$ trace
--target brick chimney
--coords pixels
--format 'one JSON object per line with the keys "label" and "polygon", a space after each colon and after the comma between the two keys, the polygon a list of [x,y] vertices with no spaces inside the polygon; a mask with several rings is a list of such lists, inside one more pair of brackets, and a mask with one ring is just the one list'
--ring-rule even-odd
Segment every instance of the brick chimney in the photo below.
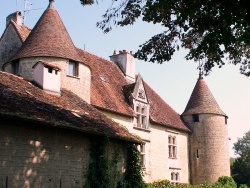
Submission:
{"label": "brick chimney", "polygon": [[129,52],[125,50],[121,51],[118,52],[117,54],[115,50],[112,56],[110,56],[110,60],[116,63],[122,71],[128,80],[133,81],[134,83],[135,79],[135,60],[132,54],[132,51]]}
{"label": "brick chimney", "polygon": [[7,27],[10,21],[11,20],[12,20],[16,23],[21,26],[22,24],[22,13],[19,11],[17,11],[13,13],[6,17],[6,27]]}
{"label": "brick chimney", "polygon": [[46,92],[50,94],[59,95],[60,95],[60,85],[61,73],[61,69],[58,67],[52,64],[43,61],[39,61],[32,67],[34,70],[33,77],[33,81]]}

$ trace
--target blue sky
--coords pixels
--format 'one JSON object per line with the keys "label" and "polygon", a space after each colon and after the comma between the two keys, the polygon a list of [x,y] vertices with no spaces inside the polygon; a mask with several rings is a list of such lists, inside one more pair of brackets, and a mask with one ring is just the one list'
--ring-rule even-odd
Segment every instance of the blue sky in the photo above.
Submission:
{"label": "blue sky", "polygon": [[[62,0],[55,0],[55,7],[59,13],[72,39],[76,46],[105,59],[109,59],[114,50],[126,50],[135,52],[138,48],[138,46],[147,40],[153,35],[165,30],[161,26],[137,21],[134,25],[125,27],[114,27],[110,33],[106,34],[96,27],[96,22],[101,20],[101,16],[110,4],[101,2],[97,5],[82,7],[79,0],[64,1]],[[215,68],[208,77],[205,78],[207,84],[221,108],[229,117],[228,121],[229,137],[231,138],[230,145],[230,154],[232,157],[234,153],[232,149],[233,143],[237,141],[237,137],[242,137],[250,128],[248,121],[250,116],[250,79],[244,76],[239,74],[239,68],[233,65],[228,64],[221,69]],[[187,51],[183,49],[176,53],[171,61],[163,64],[154,64],[136,60],[136,72],[141,74],[143,78],[168,104],[180,114],[184,111],[186,105],[197,80],[199,71],[197,69],[198,64],[191,61],[186,61],[184,58]],[[6,16],[17,10],[24,11],[24,0],[1,0],[0,5],[0,33],[2,36],[6,23]],[[25,25],[32,28],[48,5],[49,0],[31,0],[27,1],[33,4],[30,7],[31,10],[26,13],[25,21]]]}

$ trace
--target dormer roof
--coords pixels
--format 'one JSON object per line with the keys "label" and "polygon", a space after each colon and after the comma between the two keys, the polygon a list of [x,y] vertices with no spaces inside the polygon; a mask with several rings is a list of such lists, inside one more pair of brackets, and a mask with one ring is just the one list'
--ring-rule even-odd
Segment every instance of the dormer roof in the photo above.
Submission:
{"label": "dormer roof", "polygon": [[12,59],[13,60],[30,57],[53,57],[64,58],[79,61],[77,50],[72,41],[60,17],[58,13],[55,9],[53,5],[53,1],[51,1],[48,7],[43,14],[27,38],[18,52],[14,56]]}
{"label": "dormer roof", "polygon": [[209,89],[204,79],[200,76],[194,88],[190,98],[186,107],[186,108],[182,114],[182,116],[196,114],[216,114],[220,115],[227,116],[220,108],[213,95]]}

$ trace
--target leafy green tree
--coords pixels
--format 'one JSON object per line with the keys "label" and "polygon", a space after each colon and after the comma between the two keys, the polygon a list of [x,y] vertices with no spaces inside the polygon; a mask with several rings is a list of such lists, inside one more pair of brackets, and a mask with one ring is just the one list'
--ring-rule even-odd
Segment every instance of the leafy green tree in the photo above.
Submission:
{"label": "leafy green tree", "polygon": [[[240,70],[242,74],[250,76],[250,5],[249,0],[219,0],[215,1],[211,0],[123,0],[111,0],[111,7],[103,14],[103,20],[96,24],[106,33],[112,30],[112,26],[122,26],[131,25],[141,17],[143,21],[155,24],[159,24],[167,29],[163,32],[157,34],[140,46],[138,51],[135,53],[135,57],[145,61],[161,63],[170,60],[175,52],[181,47],[189,49],[189,53],[185,56],[187,60],[204,61],[204,73],[208,73],[215,65],[222,66],[227,62],[234,64],[240,64]],[[90,5],[98,2],[98,0],[80,0],[82,5]]]}
{"label": "leafy green tree", "polygon": [[250,186],[250,131],[248,131],[243,137],[243,138],[238,139],[238,141],[234,144],[234,148],[235,152],[238,156],[235,161],[233,165],[232,171],[232,175],[237,184],[248,184],[246,185]]}

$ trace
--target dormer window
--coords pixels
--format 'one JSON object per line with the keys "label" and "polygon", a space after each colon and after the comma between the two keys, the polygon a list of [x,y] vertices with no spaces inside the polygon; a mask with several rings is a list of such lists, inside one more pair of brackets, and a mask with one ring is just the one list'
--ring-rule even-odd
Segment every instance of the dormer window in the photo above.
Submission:
{"label": "dormer window", "polygon": [[137,125],[136,127],[140,128],[147,129],[147,110],[146,106],[142,106],[138,105],[136,106],[137,120]]}
{"label": "dormer window", "polygon": [[68,75],[74,77],[78,77],[78,74],[79,70],[78,72],[79,67],[77,62],[69,61],[68,70]]}

